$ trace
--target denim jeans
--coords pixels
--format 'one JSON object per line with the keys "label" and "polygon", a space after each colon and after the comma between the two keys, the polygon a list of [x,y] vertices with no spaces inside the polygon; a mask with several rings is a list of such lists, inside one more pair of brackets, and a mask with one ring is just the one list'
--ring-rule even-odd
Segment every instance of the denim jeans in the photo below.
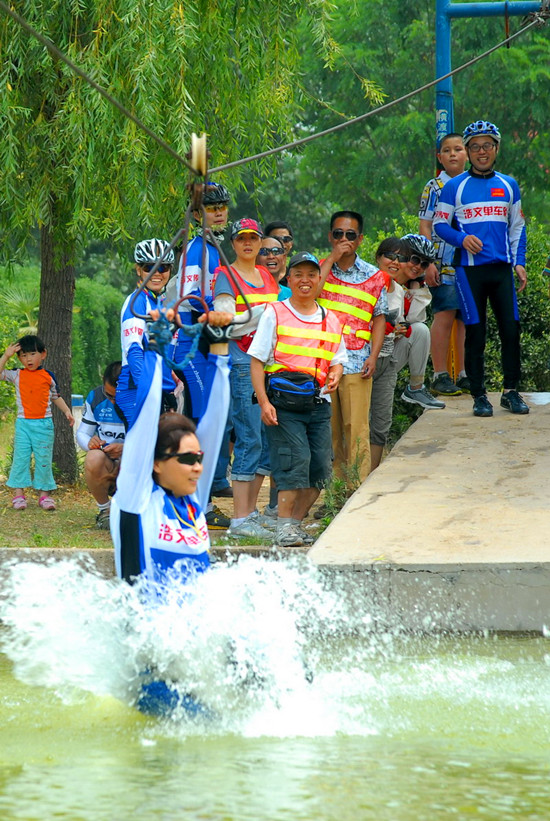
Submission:
{"label": "denim jeans", "polygon": [[250,357],[246,357],[249,361],[233,362],[230,375],[232,410],[232,417],[235,439],[231,479],[239,481],[252,481],[256,474],[269,475],[269,454],[265,430],[261,420],[261,411],[259,405],[252,403],[253,389],[250,374]]}

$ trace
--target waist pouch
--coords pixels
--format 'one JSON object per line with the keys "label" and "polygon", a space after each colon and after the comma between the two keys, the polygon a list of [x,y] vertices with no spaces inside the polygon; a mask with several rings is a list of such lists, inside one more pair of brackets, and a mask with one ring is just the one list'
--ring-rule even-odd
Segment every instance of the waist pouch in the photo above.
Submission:
{"label": "waist pouch", "polygon": [[273,406],[277,408],[295,412],[307,412],[312,410],[315,405],[323,401],[320,397],[320,385],[311,375],[298,372],[285,371],[266,375],[266,393]]}

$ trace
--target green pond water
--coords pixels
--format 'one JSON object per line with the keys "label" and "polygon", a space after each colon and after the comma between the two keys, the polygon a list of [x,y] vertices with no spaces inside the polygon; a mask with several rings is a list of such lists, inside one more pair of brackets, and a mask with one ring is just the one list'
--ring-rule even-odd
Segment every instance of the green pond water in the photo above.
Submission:
{"label": "green pond water", "polygon": [[[549,819],[550,811],[550,644],[546,636],[417,636],[368,630],[368,612],[334,615],[338,604],[304,571],[255,565],[222,572],[192,603],[192,612],[199,612],[203,637],[175,628],[166,611],[154,615],[157,666],[183,664],[215,714],[201,724],[182,712],[163,719],[142,716],[133,706],[128,647],[143,652],[143,627],[121,640],[119,617],[126,607],[139,619],[134,600],[120,597],[122,588],[78,572],[74,567],[21,570],[7,593],[9,605],[0,609],[4,623],[0,661],[0,821],[97,821],[214,820],[218,821],[339,820],[416,821],[444,819]],[[231,679],[215,650],[218,637],[230,635],[236,656],[246,648],[249,662],[261,671],[262,686],[250,688]],[[293,633],[289,611],[300,626],[299,654],[315,675],[310,684],[290,650],[297,638],[277,644],[277,637]],[[263,637],[274,630],[261,647],[250,638],[253,624]],[[313,610],[320,632],[304,623],[305,614]],[[218,592],[215,608],[205,605]]]}

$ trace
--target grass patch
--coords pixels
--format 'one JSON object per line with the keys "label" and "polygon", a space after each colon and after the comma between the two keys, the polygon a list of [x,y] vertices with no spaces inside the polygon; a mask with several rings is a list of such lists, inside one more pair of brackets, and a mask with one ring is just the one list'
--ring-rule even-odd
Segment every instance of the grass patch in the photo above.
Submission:
{"label": "grass patch", "polygon": [[97,509],[94,499],[81,482],[71,486],[60,485],[53,494],[57,507],[56,511],[43,511],[38,505],[38,494],[31,489],[26,489],[28,506],[26,510],[15,510],[11,507],[12,491],[4,485],[8,468],[11,461],[11,452],[13,441],[15,414],[10,414],[3,417],[0,422],[0,468],[2,485],[0,489],[0,516],[1,528],[0,547],[19,548],[74,548],[79,549],[112,548],[112,542],[108,531],[100,531],[95,528],[95,520]]}
{"label": "grass patch", "polygon": [[18,548],[34,547],[47,548],[74,548],[79,549],[112,548],[112,542],[108,531],[100,531],[95,528],[95,519],[97,510],[94,499],[87,491],[77,487],[59,486],[58,490],[53,494],[57,507],[56,511],[43,511],[38,505],[38,495],[33,491],[27,491],[28,508],[24,510],[14,510],[11,506],[12,491],[4,486],[0,492],[1,547]]}

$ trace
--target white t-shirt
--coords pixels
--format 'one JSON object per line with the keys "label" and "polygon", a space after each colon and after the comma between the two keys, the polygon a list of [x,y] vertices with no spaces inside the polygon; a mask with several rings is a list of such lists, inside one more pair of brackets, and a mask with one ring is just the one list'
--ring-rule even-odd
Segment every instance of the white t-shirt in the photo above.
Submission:
{"label": "white t-shirt", "polygon": [[[253,341],[248,351],[249,355],[269,365],[274,363],[273,353],[277,342],[277,318],[273,305],[267,304],[264,312],[260,319]],[[323,311],[319,305],[314,314],[305,315],[297,311],[290,303],[290,298],[282,302],[299,320],[306,322],[322,322],[323,316]],[[344,341],[342,337],[337,351],[331,361],[331,366],[339,364],[345,365],[348,357]],[[330,394],[324,397],[330,401]]]}

